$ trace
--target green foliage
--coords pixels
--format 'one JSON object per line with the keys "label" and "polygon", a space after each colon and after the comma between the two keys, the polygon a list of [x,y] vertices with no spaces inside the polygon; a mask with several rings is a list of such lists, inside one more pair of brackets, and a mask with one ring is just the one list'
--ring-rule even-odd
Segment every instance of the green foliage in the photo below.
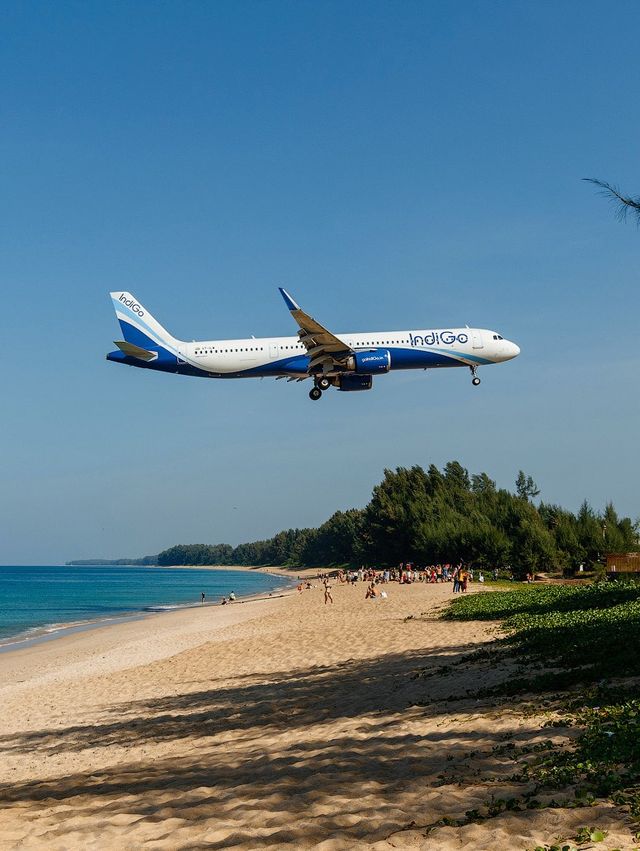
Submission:
{"label": "green foliage", "polygon": [[[624,701],[617,700],[614,693],[612,701],[592,707],[581,708],[576,712],[575,725],[584,729],[572,750],[553,748],[543,759],[525,768],[528,778],[547,788],[561,788],[570,785],[575,787],[576,800],[594,801],[596,797],[608,797],[620,806],[624,806],[636,822],[640,820],[640,793],[638,786],[640,779],[640,701],[636,698]],[[592,835],[598,829],[584,828],[577,841],[603,841]]]}
{"label": "green foliage", "polygon": [[567,612],[551,612],[539,615],[521,614],[508,619],[503,626],[514,631],[511,641],[526,649],[528,653],[555,659],[562,667],[594,666],[611,674],[640,673],[640,661],[637,650],[640,633],[640,601],[636,600],[603,609],[592,609]]}
{"label": "green foliage", "polygon": [[589,842],[603,842],[609,832],[593,827],[580,827],[576,835],[575,840],[578,844],[583,844]]}
{"label": "green foliage", "polygon": [[500,620],[512,618],[506,623],[524,628],[534,623],[533,619],[517,622],[514,617],[521,614],[538,615],[583,610],[606,609],[626,602],[637,601],[640,597],[640,585],[630,583],[612,582],[589,585],[519,585],[508,591],[501,591],[489,594],[477,594],[460,597],[453,602],[444,615],[444,619],[457,620]]}
{"label": "green foliage", "polygon": [[386,564],[395,564],[406,560],[422,563],[456,562],[463,561],[486,567],[502,566],[511,563],[518,574],[552,566],[557,558],[554,539],[534,506],[504,490],[497,491],[494,483],[485,473],[477,474],[470,479],[468,472],[457,462],[449,462],[441,473],[433,464],[426,473],[421,467],[386,470],[383,482],[374,489],[372,499],[365,510],[364,525],[366,532],[363,549],[366,560]]}
{"label": "green foliage", "polygon": [[555,843],[550,845],[546,844],[542,846],[536,846],[532,851],[577,851],[576,846],[571,843],[567,843],[559,844]]}
{"label": "green foliage", "polygon": [[159,554],[158,559],[158,565],[162,566],[179,565],[211,565],[230,564],[229,558],[234,549],[228,544],[207,545],[203,544],[192,544],[190,545],[177,545]]}
{"label": "green foliage", "polygon": [[[549,690],[554,684],[559,688],[581,685],[571,702],[563,706],[563,718],[550,720],[546,726],[573,727],[582,731],[571,746],[556,745],[551,740],[541,743],[539,758],[522,763],[521,780],[534,781],[536,789],[574,789],[576,806],[589,806],[598,798],[607,798],[626,809],[633,820],[640,823],[640,700],[635,679],[626,687],[604,685],[610,677],[637,677],[640,673],[640,659],[637,649],[640,638],[640,585],[619,583],[595,585],[532,587],[519,591],[479,594],[454,601],[445,616],[451,619],[502,619],[508,642],[529,667],[556,668],[537,677],[517,681],[513,678],[498,688],[502,696],[520,691]],[[596,827],[582,827],[574,839],[578,844],[603,842],[607,833]]]}
{"label": "green foliage", "polygon": [[346,564],[356,562],[360,553],[360,540],[362,532],[364,511],[352,509],[344,512],[338,511],[321,526],[309,535],[304,546],[298,554],[300,561],[305,564],[318,565]]}
{"label": "green foliage", "polygon": [[426,471],[420,466],[384,471],[384,478],[374,489],[367,507],[336,512],[317,529],[289,529],[277,533],[273,538],[241,544],[234,548],[226,544],[206,545],[179,545],[162,552],[157,559],[160,565],[179,564],[305,565],[312,566],[363,564],[381,567],[408,561],[422,565],[465,562],[489,569],[508,568],[517,576],[555,568],[571,570],[583,563],[588,566],[598,561],[606,550],[629,551],[636,549],[636,526],[627,518],[619,519],[611,504],[600,517],[585,502],[577,516],[556,506],[542,504],[537,508],[530,500],[539,493],[534,480],[520,471],[517,482],[517,495],[499,488],[485,472],[472,475],[457,461],[449,461],[442,471],[432,464]]}
{"label": "green foliage", "polygon": [[517,494],[520,498],[529,500],[539,495],[540,491],[533,479],[530,475],[526,477],[524,471],[520,470],[516,482],[516,490]]}
{"label": "green foliage", "polygon": [[117,565],[130,566],[154,566],[158,564],[158,556],[154,555],[137,558],[101,559],[102,558],[86,559],[82,559],[67,561],[66,564],[70,566],[83,566],[87,565],[91,566],[100,565],[119,566]]}
{"label": "green foliage", "polygon": [[[503,628],[507,634],[504,641],[529,660],[537,659],[551,661],[564,670],[564,674],[546,674],[549,685],[591,680],[603,675],[640,673],[640,656],[637,651],[640,634],[640,584],[614,582],[575,586],[527,586],[521,590],[472,595],[455,600],[443,617],[453,620],[503,620]],[[568,675],[571,670],[577,671],[577,676]],[[522,684],[514,682],[512,686],[521,688]]]}

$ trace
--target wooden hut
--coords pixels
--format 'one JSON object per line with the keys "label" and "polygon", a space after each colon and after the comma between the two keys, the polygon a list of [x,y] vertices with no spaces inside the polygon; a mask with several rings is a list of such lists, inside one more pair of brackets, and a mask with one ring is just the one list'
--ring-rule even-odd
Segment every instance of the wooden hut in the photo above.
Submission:
{"label": "wooden hut", "polygon": [[615,553],[607,554],[606,559],[606,571],[608,575],[636,573],[640,573],[640,552],[632,552],[630,553]]}

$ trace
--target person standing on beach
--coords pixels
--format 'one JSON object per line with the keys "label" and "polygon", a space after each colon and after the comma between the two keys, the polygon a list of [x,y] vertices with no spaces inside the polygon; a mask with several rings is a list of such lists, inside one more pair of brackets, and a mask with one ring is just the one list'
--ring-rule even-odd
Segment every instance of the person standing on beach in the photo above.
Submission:
{"label": "person standing on beach", "polygon": [[204,591],[202,591],[201,594],[201,603],[204,604],[205,602],[205,598],[206,596]]}
{"label": "person standing on beach", "polygon": [[327,577],[326,576],[323,582],[324,586],[324,600],[325,606],[329,601],[332,605],[334,601],[331,594],[331,586]]}

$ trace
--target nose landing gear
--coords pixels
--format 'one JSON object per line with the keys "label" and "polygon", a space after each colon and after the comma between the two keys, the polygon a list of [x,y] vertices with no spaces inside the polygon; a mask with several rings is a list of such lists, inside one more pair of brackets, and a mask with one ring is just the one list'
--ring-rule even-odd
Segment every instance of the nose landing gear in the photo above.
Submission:
{"label": "nose landing gear", "polygon": [[470,370],[472,374],[472,386],[476,386],[480,385],[481,381],[481,380],[477,375],[477,367],[475,366],[470,366]]}

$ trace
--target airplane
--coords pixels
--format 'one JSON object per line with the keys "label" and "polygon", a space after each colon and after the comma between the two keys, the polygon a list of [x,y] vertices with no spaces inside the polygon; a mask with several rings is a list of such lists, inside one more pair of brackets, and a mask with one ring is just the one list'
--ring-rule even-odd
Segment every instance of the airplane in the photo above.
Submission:
{"label": "airplane", "polygon": [[309,396],[315,402],[332,386],[341,391],[362,391],[371,389],[374,377],[396,370],[466,367],[471,371],[473,386],[479,385],[478,367],[510,360],[520,353],[519,347],[493,330],[465,328],[348,333],[334,334],[302,310],[286,290],[279,288],[286,305],[299,328],[297,336],[187,342],[176,339],[160,325],[133,295],[127,292],[111,292],[111,297],[124,339],[115,343],[118,349],[107,354],[107,360],[131,366],[184,375],[213,378],[273,377],[290,381],[313,380]]}

